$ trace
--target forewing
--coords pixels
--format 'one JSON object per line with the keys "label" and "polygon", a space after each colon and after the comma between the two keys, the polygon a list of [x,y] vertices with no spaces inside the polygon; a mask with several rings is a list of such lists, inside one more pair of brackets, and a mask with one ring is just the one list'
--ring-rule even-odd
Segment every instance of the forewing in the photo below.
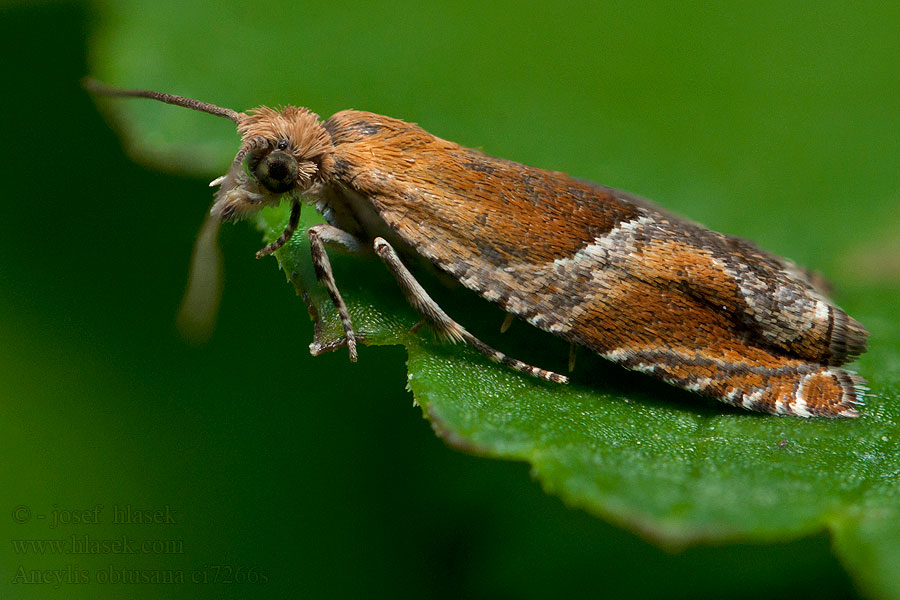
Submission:
{"label": "forewing", "polygon": [[[746,240],[715,233],[625,192],[579,181],[561,173],[537,169],[482,154],[436,137],[411,124],[370,113],[344,111],[325,123],[335,142],[335,180],[367,201],[386,226],[408,245],[469,288],[541,328],[604,353],[614,349],[603,341],[604,332],[614,332],[622,312],[636,309],[613,301],[621,289],[660,289],[698,309],[679,314],[679,303],[670,303],[661,323],[689,326],[692,319],[715,319],[735,338],[771,352],[823,364],[843,364],[865,350],[866,331],[820,293],[793,263],[761,250]],[[665,345],[668,328],[658,329],[652,321],[632,323],[634,337],[652,329],[655,341]],[[583,317],[591,311],[590,332]]]}

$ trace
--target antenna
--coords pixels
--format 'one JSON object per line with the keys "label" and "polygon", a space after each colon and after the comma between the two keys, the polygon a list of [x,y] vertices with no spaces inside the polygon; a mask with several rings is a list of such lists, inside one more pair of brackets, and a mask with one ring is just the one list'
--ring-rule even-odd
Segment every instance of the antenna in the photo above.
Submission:
{"label": "antenna", "polygon": [[230,119],[237,125],[240,121],[241,113],[231,109],[221,107],[194,99],[150,90],[122,89],[109,86],[91,78],[85,78],[82,83],[84,88],[89,91],[100,95],[116,97],[132,97],[147,98],[174,105],[180,106]]}

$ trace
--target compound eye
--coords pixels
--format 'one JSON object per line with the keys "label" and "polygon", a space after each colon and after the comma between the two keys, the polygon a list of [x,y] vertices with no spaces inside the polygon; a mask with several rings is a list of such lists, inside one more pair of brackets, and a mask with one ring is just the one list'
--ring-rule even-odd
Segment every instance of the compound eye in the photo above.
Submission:
{"label": "compound eye", "polygon": [[275,150],[263,158],[252,168],[253,174],[258,181],[270,191],[274,193],[285,193],[295,185],[298,175],[298,164],[295,158],[288,153],[281,150]]}
{"label": "compound eye", "polygon": [[278,142],[277,147],[278,150],[284,150],[288,148],[288,142],[284,140],[282,140]]}

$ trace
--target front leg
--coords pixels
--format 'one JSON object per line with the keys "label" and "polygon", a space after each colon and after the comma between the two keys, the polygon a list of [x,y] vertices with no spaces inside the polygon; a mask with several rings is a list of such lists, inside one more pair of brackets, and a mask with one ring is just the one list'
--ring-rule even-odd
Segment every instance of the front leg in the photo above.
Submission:
{"label": "front leg", "polygon": [[292,199],[291,204],[291,211],[288,225],[278,239],[264,247],[256,253],[256,258],[259,259],[269,255],[276,251],[286,244],[291,238],[298,227],[301,213],[301,203],[296,199]]}
{"label": "front leg", "polygon": [[375,251],[398,281],[403,292],[414,309],[444,337],[455,342],[463,342],[491,360],[535,377],[559,383],[568,383],[568,378],[559,374],[532,366],[504,354],[482,342],[447,315],[427,293],[403,264],[393,247],[383,238],[377,237],[374,241]]}
{"label": "front leg", "polygon": [[[356,336],[346,305],[337,287],[326,250],[325,244],[337,245],[348,251],[355,253],[363,253],[362,246],[354,236],[336,227],[325,224],[309,227],[308,233],[312,258],[317,279],[326,287],[330,297],[340,316],[351,361],[357,361]],[[330,344],[324,345],[320,343],[321,323],[317,313],[313,315],[315,322],[315,329],[314,340],[310,347],[311,354],[315,355],[334,349],[340,345]],[[312,303],[308,302],[309,307],[313,307]]]}

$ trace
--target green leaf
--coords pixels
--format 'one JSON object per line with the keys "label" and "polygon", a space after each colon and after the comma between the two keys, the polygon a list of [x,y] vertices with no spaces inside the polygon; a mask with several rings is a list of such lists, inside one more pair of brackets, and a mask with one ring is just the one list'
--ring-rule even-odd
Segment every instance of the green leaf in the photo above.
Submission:
{"label": "green leaf", "polygon": [[[369,345],[403,344],[408,354],[409,388],[437,433],[450,445],[480,455],[528,462],[538,483],[565,502],[624,526],[670,549],[700,542],[787,540],[825,530],[833,534],[835,551],[868,595],[900,599],[900,470],[897,396],[900,392],[900,306],[896,181],[900,52],[894,30],[895,9],[866,13],[829,7],[811,22],[804,11],[772,2],[717,15],[699,9],[595,8],[593,14],[550,15],[542,5],[488,6],[476,21],[458,6],[365,11],[364,26],[350,8],[302,6],[269,20],[274,8],[256,4],[251,12],[225,7],[204,35],[185,25],[203,18],[182,14],[200,9],[169,3],[150,11],[143,2],[123,2],[106,11],[94,61],[97,76],[114,84],[156,88],[242,109],[259,104],[302,103],[324,115],[354,106],[418,122],[436,134],[498,155],[637,191],[727,233],[741,234],[835,277],[844,307],[872,331],[871,345],[856,367],[873,389],[860,420],[804,420],[743,413],[634,374],[582,352],[571,386],[554,385],[512,372],[463,347],[441,344],[425,331],[408,332],[417,320],[383,265],[376,259],[332,255],[335,275],[356,326]],[[146,101],[113,104],[136,154],[152,162],[212,173],[225,168],[237,145],[229,123]],[[565,369],[568,347],[520,322],[504,337],[496,333],[504,315],[481,300],[432,280],[425,286],[452,316],[493,346],[529,363],[556,370]],[[290,283],[308,294],[325,318],[325,338],[338,340],[341,328],[324,291],[316,284],[302,230],[276,256]],[[283,230],[288,212],[282,207],[263,212],[258,222],[271,240]],[[598,40],[596,48],[555,43],[566,39]],[[508,23],[501,37],[494,32],[497,23]],[[848,41],[866,39],[865,49]]]}
{"label": "green leaf", "polygon": [[[588,376],[575,375],[568,387],[541,381],[494,364],[467,348],[450,346],[408,332],[417,319],[379,260],[337,255],[332,258],[335,274],[356,326],[369,345],[404,344],[408,353],[409,387],[438,434],[451,445],[479,455],[528,461],[545,489],[582,508],[636,530],[658,543],[675,549],[699,541],[784,539],[832,527],[846,528],[861,501],[884,510],[892,506],[900,464],[897,454],[897,404],[884,401],[880,376],[872,380],[873,396],[859,420],[808,420],[752,414],[733,409],[583,356]],[[278,255],[279,264],[298,290],[308,290],[326,322],[323,343],[336,342],[344,335],[337,314],[321,287],[316,283],[303,230]],[[265,210],[259,220],[268,241],[276,238],[287,224],[287,210]],[[521,339],[535,347],[554,348],[552,337],[527,331]],[[473,315],[487,308],[475,298],[459,304],[456,314]],[[892,354],[876,337],[870,356]],[[497,339],[496,347],[529,346]],[[900,557],[895,549],[885,555]]]}

